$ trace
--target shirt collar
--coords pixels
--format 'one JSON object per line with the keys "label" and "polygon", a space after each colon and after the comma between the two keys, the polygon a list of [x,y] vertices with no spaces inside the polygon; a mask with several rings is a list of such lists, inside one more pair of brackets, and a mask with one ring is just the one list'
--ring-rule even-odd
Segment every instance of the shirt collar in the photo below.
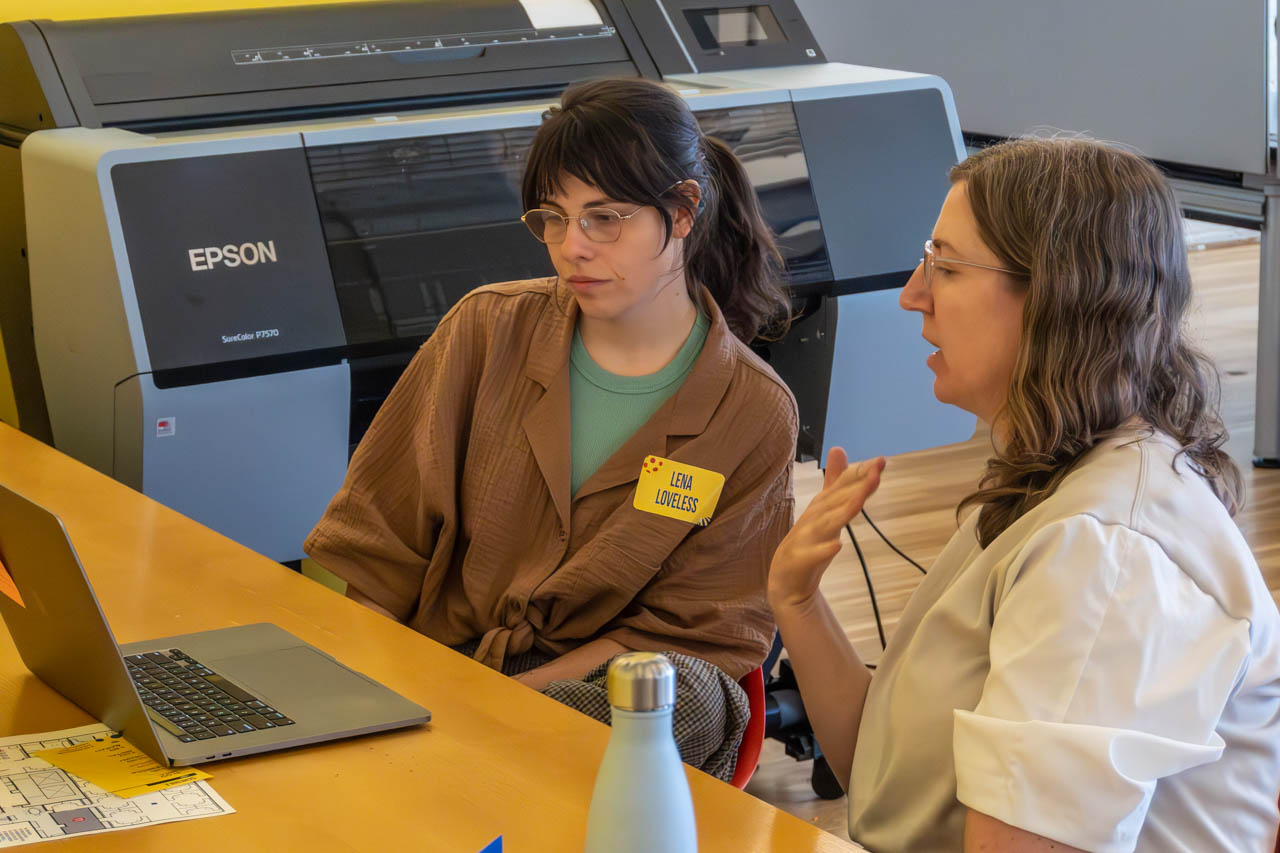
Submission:
{"label": "shirt collar", "polygon": [[566,369],[579,310],[576,301],[560,286],[554,276],[543,281],[548,296],[543,315],[535,328],[526,362],[526,375],[545,389],[550,387],[557,374]]}
{"label": "shirt collar", "polygon": [[[705,429],[727,389],[736,364],[738,343],[710,292],[704,286],[702,304],[709,317],[710,325],[705,342],[686,379],[674,396],[666,430],[669,435],[697,435]],[[577,303],[552,277],[545,281],[549,296],[542,320],[538,324],[532,339],[525,372],[529,378],[548,389],[560,371],[567,370],[574,332],[579,312]]]}
{"label": "shirt collar", "polygon": [[668,435],[696,435],[705,430],[724,395],[732,378],[737,358],[738,341],[729,329],[721,311],[708,291],[702,287],[703,298],[702,303],[710,318],[710,326],[702,350],[681,387],[674,396],[674,405],[667,429]]}

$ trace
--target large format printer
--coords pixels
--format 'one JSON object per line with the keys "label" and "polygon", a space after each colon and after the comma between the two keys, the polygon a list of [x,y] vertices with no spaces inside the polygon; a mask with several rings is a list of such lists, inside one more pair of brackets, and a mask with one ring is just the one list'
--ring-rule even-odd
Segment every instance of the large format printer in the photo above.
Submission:
{"label": "large format printer", "polygon": [[300,558],[302,540],[340,484],[350,452],[412,353],[459,297],[480,284],[551,273],[546,251],[523,230],[518,188],[523,158],[544,111],[567,84],[598,75],[637,75],[666,80],[686,98],[706,131],[728,142],[744,161],[780,243],[796,305],[806,310],[785,340],[760,347],[798,396],[802,426],[800,453],[812,456],[839,442],[857,456],[912,450],[965,439],[974,419],[933,400],[918,318],[897,308],[897,290],[915,266],[947,187],[946,172],[964,154],[949,88],[937,77],[826,62],[792,0],[744,4],[739,0],[418,0],[66,23],[19,22],[0,29],[0,132],[0,191],[21,181],[22,196],[0,193],[0,216],[26,228],[22,253],[0,258],[0,322],[22,429],[276,560]]}

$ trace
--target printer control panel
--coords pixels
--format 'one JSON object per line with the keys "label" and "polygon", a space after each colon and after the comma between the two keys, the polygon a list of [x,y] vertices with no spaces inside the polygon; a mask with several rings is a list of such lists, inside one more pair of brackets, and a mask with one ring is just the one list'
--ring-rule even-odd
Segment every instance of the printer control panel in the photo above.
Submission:
{"label": "printer control panel", "polygon": [[755,3],[742,0],[623,0],[630,16],[640,30],[645,44],[663,76],[683,74],[825,63],[825,57],[793,0],[770,0]]}

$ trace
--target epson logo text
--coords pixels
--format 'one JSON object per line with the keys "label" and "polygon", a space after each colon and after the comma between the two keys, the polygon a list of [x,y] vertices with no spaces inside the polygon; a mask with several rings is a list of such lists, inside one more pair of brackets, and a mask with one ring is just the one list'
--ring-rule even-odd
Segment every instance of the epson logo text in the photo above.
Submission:
{"label": "epson logo text", "polygon": [[207,271],[219,264],[231,268],[243,265],[250,266],[262,263],[277,263],[277,254],[274,240],[253,243],[247,242],[239,245],[229,244],[219,247],[192,248],[188,251],[192,271]]}

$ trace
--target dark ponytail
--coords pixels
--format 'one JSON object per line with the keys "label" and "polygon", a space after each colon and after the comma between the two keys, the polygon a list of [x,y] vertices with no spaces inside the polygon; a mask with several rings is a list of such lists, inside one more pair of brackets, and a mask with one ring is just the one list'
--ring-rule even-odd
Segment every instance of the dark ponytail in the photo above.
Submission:
{"label": "dark ponytail", "polygon": [[707,198],[700,217],[685,247],[685,261],[692,278],[705,285],[721,308],[728,324],[740,338],[747,342],[760,335],[774,339],[785,333],[790,317],[790,302],[780,284],[782,262],[771,232],[763,217],[755,191],[743,166],[730,148],[719,139],[703,136],[703,145],[710,188],[703,187]]}
{"label": "dark ponytail", "polygon": [[[684,247],[684,263],[694,304],[701,303],[700,284],[711,293],[735,336],[748,343],[760,336],[777,337],[786,331],[790,318],[790,301],[781,283],[782,261],[744,166],[724,142],[704,135],[684,100],[664,85],[645,80],[629,78],[592,81],[571,86],[562,96],[561,105],[548,110],[533,142],[521,185],[524,208],[533,209],[559,192],[562,176],[568,173],[619,201],[654,206],[661,214],[669,241],[674,224],[670,208],[682,207],[697,215]],[[677,184],[690,179],[698,182],[702,197],[696,208],[690,197],[678,191]]]}

